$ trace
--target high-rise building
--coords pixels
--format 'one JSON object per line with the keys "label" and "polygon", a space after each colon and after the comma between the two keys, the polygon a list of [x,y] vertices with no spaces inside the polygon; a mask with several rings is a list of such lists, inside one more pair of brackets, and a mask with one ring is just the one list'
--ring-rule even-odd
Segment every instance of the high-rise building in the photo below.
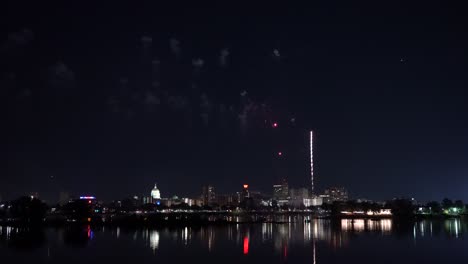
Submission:
{"label": "high-rise building", "polygon": [[285,200],[289,198],[289,192],[288,181],[287,183],[286,179],[282,179],[280,183],[278,184],[273,185],[273,198],[276,200]]}
{"label": "high-rise building", "polygon": [[202,196],[203,204],[206,205],[210,205],[214,203],[216,198],[215,190],[213,186],[211,185],[207,185],[202,187]]}
{"label": "high-rise building", "polygon": [[244,184],[243,187],[240,197],[240,200],[241,202],[247,200],[245,199],[250,198],[250,194],[248,189],[249,185],[248,184]]}
{"label": "high-rise building", "polygon": [[336,201],[339,202],[343,202],[348,200],[348,194],[347,190],[343,187],[330,187],[325,190],[323,195],[320,196],[323,198],[323,203],[332,203]]}

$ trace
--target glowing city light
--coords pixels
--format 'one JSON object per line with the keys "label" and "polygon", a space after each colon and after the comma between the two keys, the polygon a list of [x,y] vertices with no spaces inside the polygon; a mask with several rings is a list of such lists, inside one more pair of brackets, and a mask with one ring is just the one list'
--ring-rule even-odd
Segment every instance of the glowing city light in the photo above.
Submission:
{"label": "glowing city light", "polygon": [[243,187],[245,189],[247,189],[249,185],[248,184],[244,184]]}
{"label": "glowing city light", "polygon": [[159,245],[159,239],[160,241],[159,232],[155,230],[152,230],[150,236],[149,235],[150,248],[154,250],[158,249]]}
{"label": "glowing city light", "polygon": [[313,155],[313,131],[310,131],[310,157],[311,175],[311,193],[313,196],[314,192],[314,172]]}
{"label": "glowing city light", "polygon": [[276,122],[275,121],[272,125],[273,128],[277,128],[278,127],[278,123]]}
{"label": "glowing city light", "polygon": [[248,254],[249,250],[249,238],[246,236],[245,235],[243,242],[243,254],[246,255]]}
{"label": "glowing city light", "polygon": [[92,200],[97,199],[93,196],[80,196],[80,199],[83,200]]}
{"label": "glowing city light", "polygon": [[282,152],[278,152],[278,156],[282,156],[283,153]]}

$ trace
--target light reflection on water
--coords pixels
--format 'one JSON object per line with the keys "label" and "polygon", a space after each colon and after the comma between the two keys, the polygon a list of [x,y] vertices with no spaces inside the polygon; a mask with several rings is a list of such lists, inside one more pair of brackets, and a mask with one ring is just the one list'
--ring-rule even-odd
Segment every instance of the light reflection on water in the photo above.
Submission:
{"label": "light reflection on water", "polygon": [[90,243],[94,245],[111,241],[119,241],[124,244],[132,242],[150,250],[152,255],[164,254],[169,248],[193,249],[208,254],[225,250],[234,250],[237,254],[247,256],[258,254],[259,248],[268,248],[270,253],[280,259],[285,260],[297,253],[298,249],[308,250],[310,257],[309,262],[316,263],[320,260],[321,254],[324,250],[338,250],[353,246],[353,241],[361,237],[371,236],[375,240],[396,237],[401,237],[416,241],[434,237],[440,237],[463,241],[468,225],[466,221],[459,219],[448,219],[437,221],[425,220],[408,223],[396,223],[390,219],[343,219],[339,220],[317,219],[288,218],[281,223],[231,224],[193,227],[189,226],[174,228],[149,229],[145,228],[135,229],[119,227],[95,227],[87,226],[71,228],[47,229],[35,229],[4,226],[0,228],[0,251],[10,248],[44,248],[44,255],[52,259],[59,247],[88,247]]}
{"label": "light reflection on water", "polygon": [[392,220],[390,219],[382,219],[378,220],[368,219],[342,219],[341,222],[341,231],[352,232],[377,231],[379,231],[383,233],[390,233],[392,230]]}
{"label": "light reflection on water", "polygon": [[149,238],[149,242],[150,248],[154,251],[158,249],[159,245],[159,241],[160,237],[159,236],[159,232],[155,230],[152,230],[150,235]]}

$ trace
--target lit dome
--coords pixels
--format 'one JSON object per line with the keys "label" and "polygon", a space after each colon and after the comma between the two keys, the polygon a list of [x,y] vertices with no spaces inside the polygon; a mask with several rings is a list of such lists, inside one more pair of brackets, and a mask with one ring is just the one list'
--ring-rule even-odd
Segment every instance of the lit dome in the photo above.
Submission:
{"label": "lit dome", "polygon": [[159,189],[158,190],[156,183],[155,185],[151,192],[151,197],[154,199],[160,199],[161,197]]}

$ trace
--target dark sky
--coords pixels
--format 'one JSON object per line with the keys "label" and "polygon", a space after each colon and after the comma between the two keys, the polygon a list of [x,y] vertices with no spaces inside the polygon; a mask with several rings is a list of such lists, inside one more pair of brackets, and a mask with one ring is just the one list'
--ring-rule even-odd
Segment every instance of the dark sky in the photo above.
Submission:
{"label": "dark sky", "polygon": [[231,5],[204,6],[200,4],[163,6],[156,1],[127,4],[103,4],[79,1],[47,5],[42,1],[33,4],[14,1],[1,10],[0,63],[0,87],[2,110],[2,156],[6,163],[1,167],[0,194],[4,199],[35,191],[50,201],[57,200],[59,191],[67,191],[73,194],[93,194],[104,199],[122,198],[134,194],[148,194],[156,181],[164,195],[194,196],[200,194],[202,184],[212,183],[220,194],[239,191],[242,183],[249,183],[252,189],[271,193],[271,186],[281,177],[287,178],[293,187],[309,186],[308,130],[316,132],[315,167],[318,191],[330,186],[346,186],[354,198],[388,199],[398,196],[414,197],[421,200],[449,198],[468,200],[468,161],[467,20],[464,7],[425,2],[413,6],[390,1],[367,4],[347,3],[294,5],[284,2],[280,5]]}

